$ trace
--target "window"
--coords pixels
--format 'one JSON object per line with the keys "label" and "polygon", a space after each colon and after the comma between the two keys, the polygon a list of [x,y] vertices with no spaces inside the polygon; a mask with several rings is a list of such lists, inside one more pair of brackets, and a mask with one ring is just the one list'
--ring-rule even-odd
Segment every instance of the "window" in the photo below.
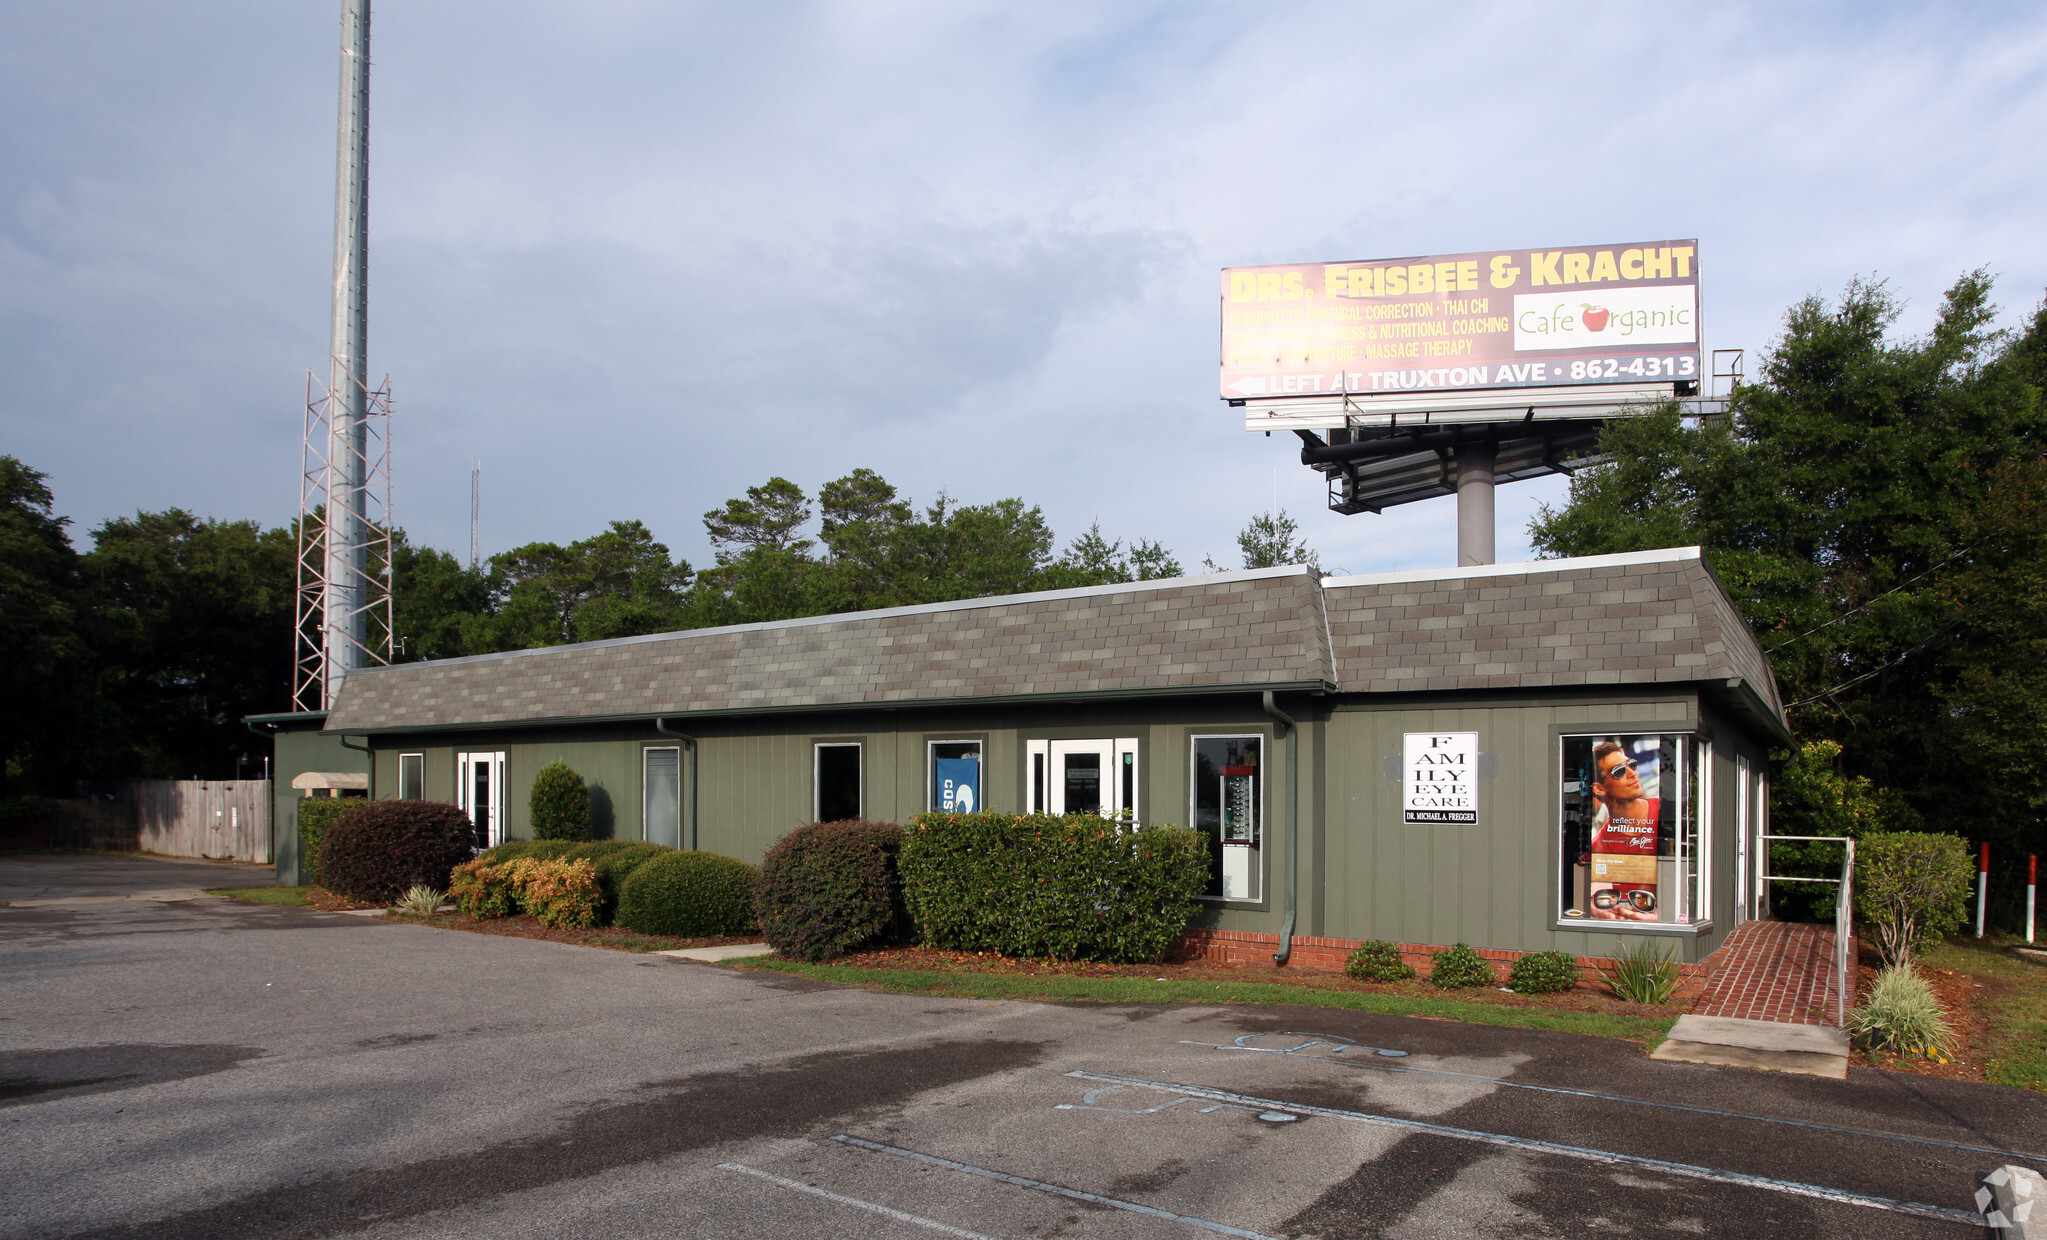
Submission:
{"label": "window", "polygon": [[655,746],[643,748],[643,838],[649,842],[677,848],[681,847],[682,768],[680,747]]}
{"label": "window", "polygon": [[1233,900],[1259,900],[1262,883],[1262,735],[1198,736],[1192,738],[1191,823],[1210,839],[1210,880],[1205,894],[1210,898]]}
{"label": "window", "polygon": [[862,815],[862,745],[858,742],[827,742],[814,745],[814,821],[826,822],[857,818]]}
{"label": "window", "polygon": [[424,753],[400,753],[399,758],[398,796],[402,800],[424,800]]}
{"label": "window", "polygon": [[982,743],[977,740],[928,742],[929,780],[927,808],[940,811],[970,813],[982,809]]}
{"label": "window", "polygon": [[1709,920],[1708,747],[1693,735],[1612,735],[1563,737],[1561,791],[1562,859],[1561,919],[1573,922],[1600,921],[1642,926],[1688,927]]}
{"label": "window", "polygon": [[1131,738],[1091,740],[1036,740],[1025,743],[1029,768],[1029,801],[1026,812],[1051,814],[1090,813],[1140,822],[1141,785],[1138,768],[1138,740]]}

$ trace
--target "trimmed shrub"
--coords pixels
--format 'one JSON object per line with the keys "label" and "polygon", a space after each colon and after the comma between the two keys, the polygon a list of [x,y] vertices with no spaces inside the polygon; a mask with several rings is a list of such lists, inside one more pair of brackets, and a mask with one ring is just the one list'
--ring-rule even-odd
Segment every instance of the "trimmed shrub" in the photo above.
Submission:
{"label": "trimmed shrub", "polygon": [[1647,940],[1623,951],[1611,964],[1606,980],[1616,996],[1626,1001],[1644,1004],[1663,1004],[1675,995],[1681,982],[1680,964],[1675,955],[1666,956],[1659,945]]}
{"label": "trimmed shrub", "polygon": [[580,842],[588,839],[591,819],[589,794],[583,776],[558,759],[542,767],[536,774],[529,797],[529,809],[534,839],[539,840],[564,840]]}
{"label": "trimmed shrub", "polygon": [[300,882],[304,885],[320,885],[319,858],[328,829],[345,812],[365,803],[362,798],[310,797],[297,801],[297,823],[300,846]]}
{"label": "trimmed shrub", "polygon": [[1579,979],[1579,966],[1571,955],[1558,951],[1543,951],[1520,957],[1512,963],[1509,986],[1517,993],[1531,994],[1560,992],[1572,989]]}
{"label": "trimmed shrub", "polygon": [[551,840],[515,840],[494,847],[481,854],[483,859],[499,865],[523,858],[544,859],[559,859],[579,846],[573,841]]}
{"label": "trimmed shrub", "polygon": [[1347,976],[1359,981],[1390,982],[1410,979],[1416,976],[1416,970],[1406,963],[1396,945],[1389,941],[1365,941],[1347,957],[1344,967]]}
{"label": "trimmed shrub", "polygon": [[754,897],[755,916],[765,940],[781,954],[809,962],[826,961],[885,935],[904,936],[909,924],[899,869],[904,830],[897,824],[854,819],[805,826],[783,836],[768,850],[759,868]]}
{"label": "trimmed shrub", "polygon": [[1460,941],[1449,948],[1433,954],[1431,971],[1428,979],[1431,985],[1441,989],[1472,988],[1496,984],[1497,978],[1493,967],[1474,949]]}
{"label": "trimmed shrub", "polygon": [[609,849],[592,859],[602,901],[599,917],[601,924],[610,924],[616,917],[622,884],[639,868],[656,857],[677,850],[649,842],[627,842],[614,849]]}
{"label": "trimmed shrub", "polygon": [[664,850],[664,854],[642,863],[620,886],[617,923],[638,933],[687,937],[740,935],[752,929],[752,893],[755,868],[731,857],[696,851]]}
{"label": "trimmed shrub", "polygon": [[518,898],[509,864],[494,864],[482,857],[455,868],[450,877],[449,894],[464,915],[482,919],[504,917],[518,911]]}
{"label": "trimmed shrub", "polygon": [[1130,829],[1090,813],[1063,816],[931,812],[918,815],[906,829],[899,863],[906,905],[920,935],[936,947],[1027,957],[1122,962],[1157,960],[1180,938],[1209,879],[1209,847],[1202,833],[1167,825]]}
{"label": "trimmed shrub", "polygon": [[1909,964],[1917,949],[1959,928],[1967,920],[1969,895],[1975,878],[1975,865],[1963,840],[1955,836],[1915,832],[1892,832],[1868,836],[1857,842],[1854,900],[1856,915],[1872,932],[1883,961],[1892,966]]}
{"label": "trimmed shrub", "polygon": [[1881,970],[1866,994],[1862,1004],[1850,1010],[1847,1024],[1852,1034],[1866,1041],[1870,1047],[1923,1055],[1946,1063],[1956,1042],[1954,1030],[1930,985],[1907,964],[1893,964]]}
{"label": "trimmed shrub", "polygon": [[566,859],[580,859],[594,862],[598,859],[611,853],[633,846],[632,842],[616,839],[607,839],[576,843],[562,856]]}
{"label": "trimmed shrub", "polygon": [[513,863],[520,871],[519,893],[521,902],[544,925],[555,928],[586,929],[597,924],[602,902],[594,867],[587,859],[526,860]]}
{"label": "trimmed shrub", "polygon": [[337,818],[328,829],[318,858],[322,886],[353,900],[390,904],[414,885],[446,886],[452,870],[472,859],[474,834],[470,819],[459,807],[439,801],[361,801]]}

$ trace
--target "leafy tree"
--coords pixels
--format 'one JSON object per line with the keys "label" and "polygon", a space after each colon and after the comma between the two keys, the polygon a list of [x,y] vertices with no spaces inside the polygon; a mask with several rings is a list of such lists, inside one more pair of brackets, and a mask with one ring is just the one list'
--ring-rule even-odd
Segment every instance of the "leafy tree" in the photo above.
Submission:
{"label": "leafy tree", "polygon": [[400,645],[396,657],[402,661],[456,657],[491,648],[478,642],[477,622],[491,610],[491,584],[487,573],[468,569],[454,555],[437,549],[412,546],[401,529],[393,536],[393,626]]}
{"label": "leafy tree", "polygon": [[202,519],[179,508],[106,521],[94,531],[94,547],[80,562],[89,616],[84,628],[91,649],[95,688],[115,734],[95,743],[95,774],[233,778],[236,756],[248,747],[242,716],[281,708],[288,696],[292,671],[296,544],[290,529],[264,530],[255,522]]}
{"label": "leafy tree", "polygon": [[513,649],[666,631],[685,626],[686,588],[694,572],[686,561],[672,560],[669,552],[640,521],[613,521],[605,532],[565,546],[545,542],[529,544],[492,557],[488,589],[496,601],[493,623],[470,626],[464,639],[485,649]]}
{"label": "leafy tree", "polygon": [[1892,335],[1900,305],[1883,283],[1853,281],[1835,304],[1811,297],[1793,307],[1755,382],[1737,390],[1725,416],[1691,421],[1675,405],[1612,424],[1601,442],[1607,463],[1577,474],[1564,507],[1540,511],[1530,533],[1544,554],[1578,555],[1700,544],[1769,655],[1800,737],[1842,744],[1842,773],[1897,790],[1933,827],[1987,839],[2004,858],[2039,850],[2046,736],[2039,707],[2038,654],[2043,640],[2040,517],[2047,512],[2039,465],[2047,437],[2040,387],[2047,367],[2047,306],[2018,334],[1992,330],[1991,280],[1981,271],[1964,276],[1947,292],[1932,332],[1915,340]]}
{"label": "leafy tree", "polygon": [[804,554],[814,544],[796,534],[810,519],[812,514],[808,497],[799,486],[783,478],[775,476],[762,485],[748,488],[746,499],[729,499],[722,508],[705,513],[704,521],[720,565],[752,549],[766,548]]}
{"label": "leafy tree", "polygon": [[589,837],[591,822],[590,796],[584,777],[565,763],[558,760],[542,766],[536,773],[529,798],[529,810],[534,839],[581,841]]}
{"label": "leafy tree", "polygon": [[65,533],[68,520],[55,516],[47,476],[11,456],[0,456],[0,639],[7,657],[0,661],[0,796],[35,790],[59,791],[67,766],[64,727],[80,716],[76,680],[85,653],[77,632],[78,558]]}
{"label": "leafy tree", "polygon": [[[1319,575],[1321,570],[1318,556],[1299,535],[1297,522],[1282,508],[1274,512],[1254,515],[1237,537],[1243,569],[1250,570],[1298,564],[1307,564]],[[1225,571],[1210,558],[1204,565],[1210,572]]]}

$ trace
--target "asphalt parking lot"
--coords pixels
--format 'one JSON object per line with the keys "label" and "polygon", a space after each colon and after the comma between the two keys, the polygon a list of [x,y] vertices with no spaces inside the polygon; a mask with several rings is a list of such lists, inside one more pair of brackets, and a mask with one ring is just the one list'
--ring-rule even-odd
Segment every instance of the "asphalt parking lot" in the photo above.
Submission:
{"label": "asphalt parking lot", "polygon": [[1305,1008],[1053,1005],[884,995],[679,961],[217,900],[199,888],[250,883],[247,868],[138,859],[0,857],[0,1107],[0,1234],[28,1237],[862,1237],[1537,1236],[1627,1234],[1730,1237],[1983,1235],[1968,1211],[1977,1176],[2006,1161],[2047,1169],[2047,1100],[2023,1092],[1858,1070],[1845,1082],[1647,1060],[1634,1045],[1605,1039]]}

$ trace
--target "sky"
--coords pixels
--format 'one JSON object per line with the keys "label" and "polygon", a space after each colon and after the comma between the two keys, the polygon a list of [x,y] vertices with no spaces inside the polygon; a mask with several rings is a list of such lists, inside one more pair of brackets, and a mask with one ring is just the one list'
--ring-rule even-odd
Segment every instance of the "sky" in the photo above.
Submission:
{"label": "sky", "polygon": [[[1747,348],[1751,374],[1796,301],[1880,277],[1907,303],[1898,331],[1923,333],[1950,283],[1979,266],[1995,273],[2007,325],[2031,311],[2047,287],[2047,10],[2038,5],[1073,3],[383,2],[373,14],[369,363],[392,380],[396,519],[416,542],[467,553],[471,458],[481,460],[483,555],[535,540],[572,541],[632,517],[697,565],[711,560],[700,514],[775,474],[815,489],[860,465],[877,470],[917,503],[1024,497],[1066,541],[1098,521],[1107,537],[1163,541],[1189,567],[1236,564],[1235,533],[1275,502],[1296,518],[1326,567],[1364,573],[1454,563],[1454,499],[1336,516],[1290,435],[1254,436],[1217,396],[1218,268],[1674,237],[1699,239],[1705,348]],[[2,3],[0,112],[0,449],[45,472],[80,544],[107,518],[164,507],[283,525],[296,513],[305,373],[325,369],[332,242],[339,3]],[[1499,489],[1499,559],[1528,559],[1527,519],[1566,493],[1553,478]]]}

